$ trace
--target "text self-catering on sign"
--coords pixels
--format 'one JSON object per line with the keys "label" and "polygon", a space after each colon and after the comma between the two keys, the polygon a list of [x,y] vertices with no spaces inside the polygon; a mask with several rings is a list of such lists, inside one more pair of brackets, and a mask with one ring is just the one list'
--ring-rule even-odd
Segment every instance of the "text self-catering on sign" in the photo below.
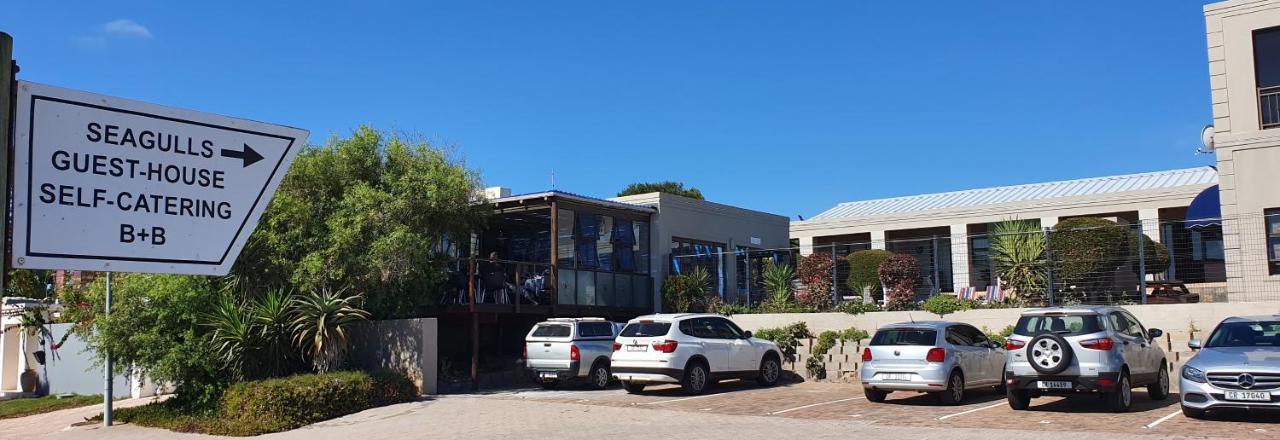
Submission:
{"label": "text self-catering on sign", "polygon": [[220,275],[228,272],[298,151],[305,145],[307,134],[304,130],[168,107],[20,81],[15,126],[13,267]]}

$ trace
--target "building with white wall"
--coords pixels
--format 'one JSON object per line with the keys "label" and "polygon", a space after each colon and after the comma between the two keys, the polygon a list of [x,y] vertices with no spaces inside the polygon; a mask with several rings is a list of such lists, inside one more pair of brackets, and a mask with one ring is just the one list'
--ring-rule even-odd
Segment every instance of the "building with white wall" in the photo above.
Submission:
{"label": "building with white wall", "polygon": [[1221,232],[1217,224],[1188,229],[1186,222],[1188,207],[1202,193],[1215,190],[1219,175],[1211,166],[1143,173],[976,189],[841,203],[807,220],[791,222],[791,238],[798,240],[802,255],[832,249],[838,258],[854,251],[873,248],[914,255],[920,263],[922,275],[921,285],[939,292],[953,292],[966,287],[985,289],[993,280],[991,262],[987,259],[988,227],[991,223],[1013,219],[1037,221],[1042,228],[1050,228],[1064,218],[1089,216],[1111,218],[1124,223],[1141,224],[1146,234],[1169,247],[1175,257],[1167,275],[1190,283],[1214,283],[1223,280]]}
{"label": "building with white wall", "polygon": [[1213,120],[1213,149],[1216,156],[1220,178],[1220,192],[1229,294],[1232,300],[1269,299],[1280,293],[1280,195],[1277,189],[1275,171],[1280,168],[1280,0],[1233,0],[1206,5],[1204,9]]}

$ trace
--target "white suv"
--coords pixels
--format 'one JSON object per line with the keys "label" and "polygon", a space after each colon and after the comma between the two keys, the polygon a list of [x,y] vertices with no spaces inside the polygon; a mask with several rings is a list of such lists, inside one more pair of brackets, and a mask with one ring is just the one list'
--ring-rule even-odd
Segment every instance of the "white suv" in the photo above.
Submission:
{"label": "white suv", "polygon": [[751,337],[751,332],[742,330],[725,316],[712,314],[655,314],[630,320],[613,344],[612,371],[630,393],[640,393],[649,383],[679,383],[686,394],[699,394],[720,379],[754,379],[764,386],[775,385],[781,373],[780,349],[772,342]]}

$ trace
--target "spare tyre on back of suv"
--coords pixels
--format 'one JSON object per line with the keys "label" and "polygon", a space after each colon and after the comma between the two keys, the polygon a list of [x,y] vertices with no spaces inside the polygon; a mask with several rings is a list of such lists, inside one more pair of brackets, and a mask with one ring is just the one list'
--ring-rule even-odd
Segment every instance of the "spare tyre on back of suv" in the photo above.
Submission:
{"label": "spare tyre on back of suv", "polygon": [[1037,336],[1031,340],[1026,349],[1026,356],[1032,367],[1041,374],[1052,375],[1061,373],[1070,366],[1073,354],[1071,346],[1062,336],[1052,333],[1046,333]]}

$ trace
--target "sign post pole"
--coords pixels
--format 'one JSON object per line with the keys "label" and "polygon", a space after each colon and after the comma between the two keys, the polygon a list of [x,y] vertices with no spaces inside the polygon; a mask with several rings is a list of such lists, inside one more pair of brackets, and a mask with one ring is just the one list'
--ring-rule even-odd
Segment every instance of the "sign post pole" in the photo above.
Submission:
{"label": "sign post pole", "polygon": [[[12,128],[13,124],[11,110],[14,106],[13,98],[16,88],[14,82],[15,67],[12,58],[12,37],[6,33],[0,32],[0,155],[3,159],[0,163],[0,185],[4,185],[4,190],[0,192],[0,208],[9,206],[8,194],[9,168],[12,159],[11,152]],[[0,264],[0,291],[4,291],[8,265],[8,258],[4,258],[4,262]],[[0,226],[8,230],[9,216],[5,215]]]}
{"label": "sign post pole", "polygon": [[[112,359],[109,351],[104,351],[104,397],[103,424],[104,428],[112,426],[113,392],[113,388]],[[108,271],[106,274],[106,284],[104,316],[109,317],[111,311],[112,293],[112,272]]]}

